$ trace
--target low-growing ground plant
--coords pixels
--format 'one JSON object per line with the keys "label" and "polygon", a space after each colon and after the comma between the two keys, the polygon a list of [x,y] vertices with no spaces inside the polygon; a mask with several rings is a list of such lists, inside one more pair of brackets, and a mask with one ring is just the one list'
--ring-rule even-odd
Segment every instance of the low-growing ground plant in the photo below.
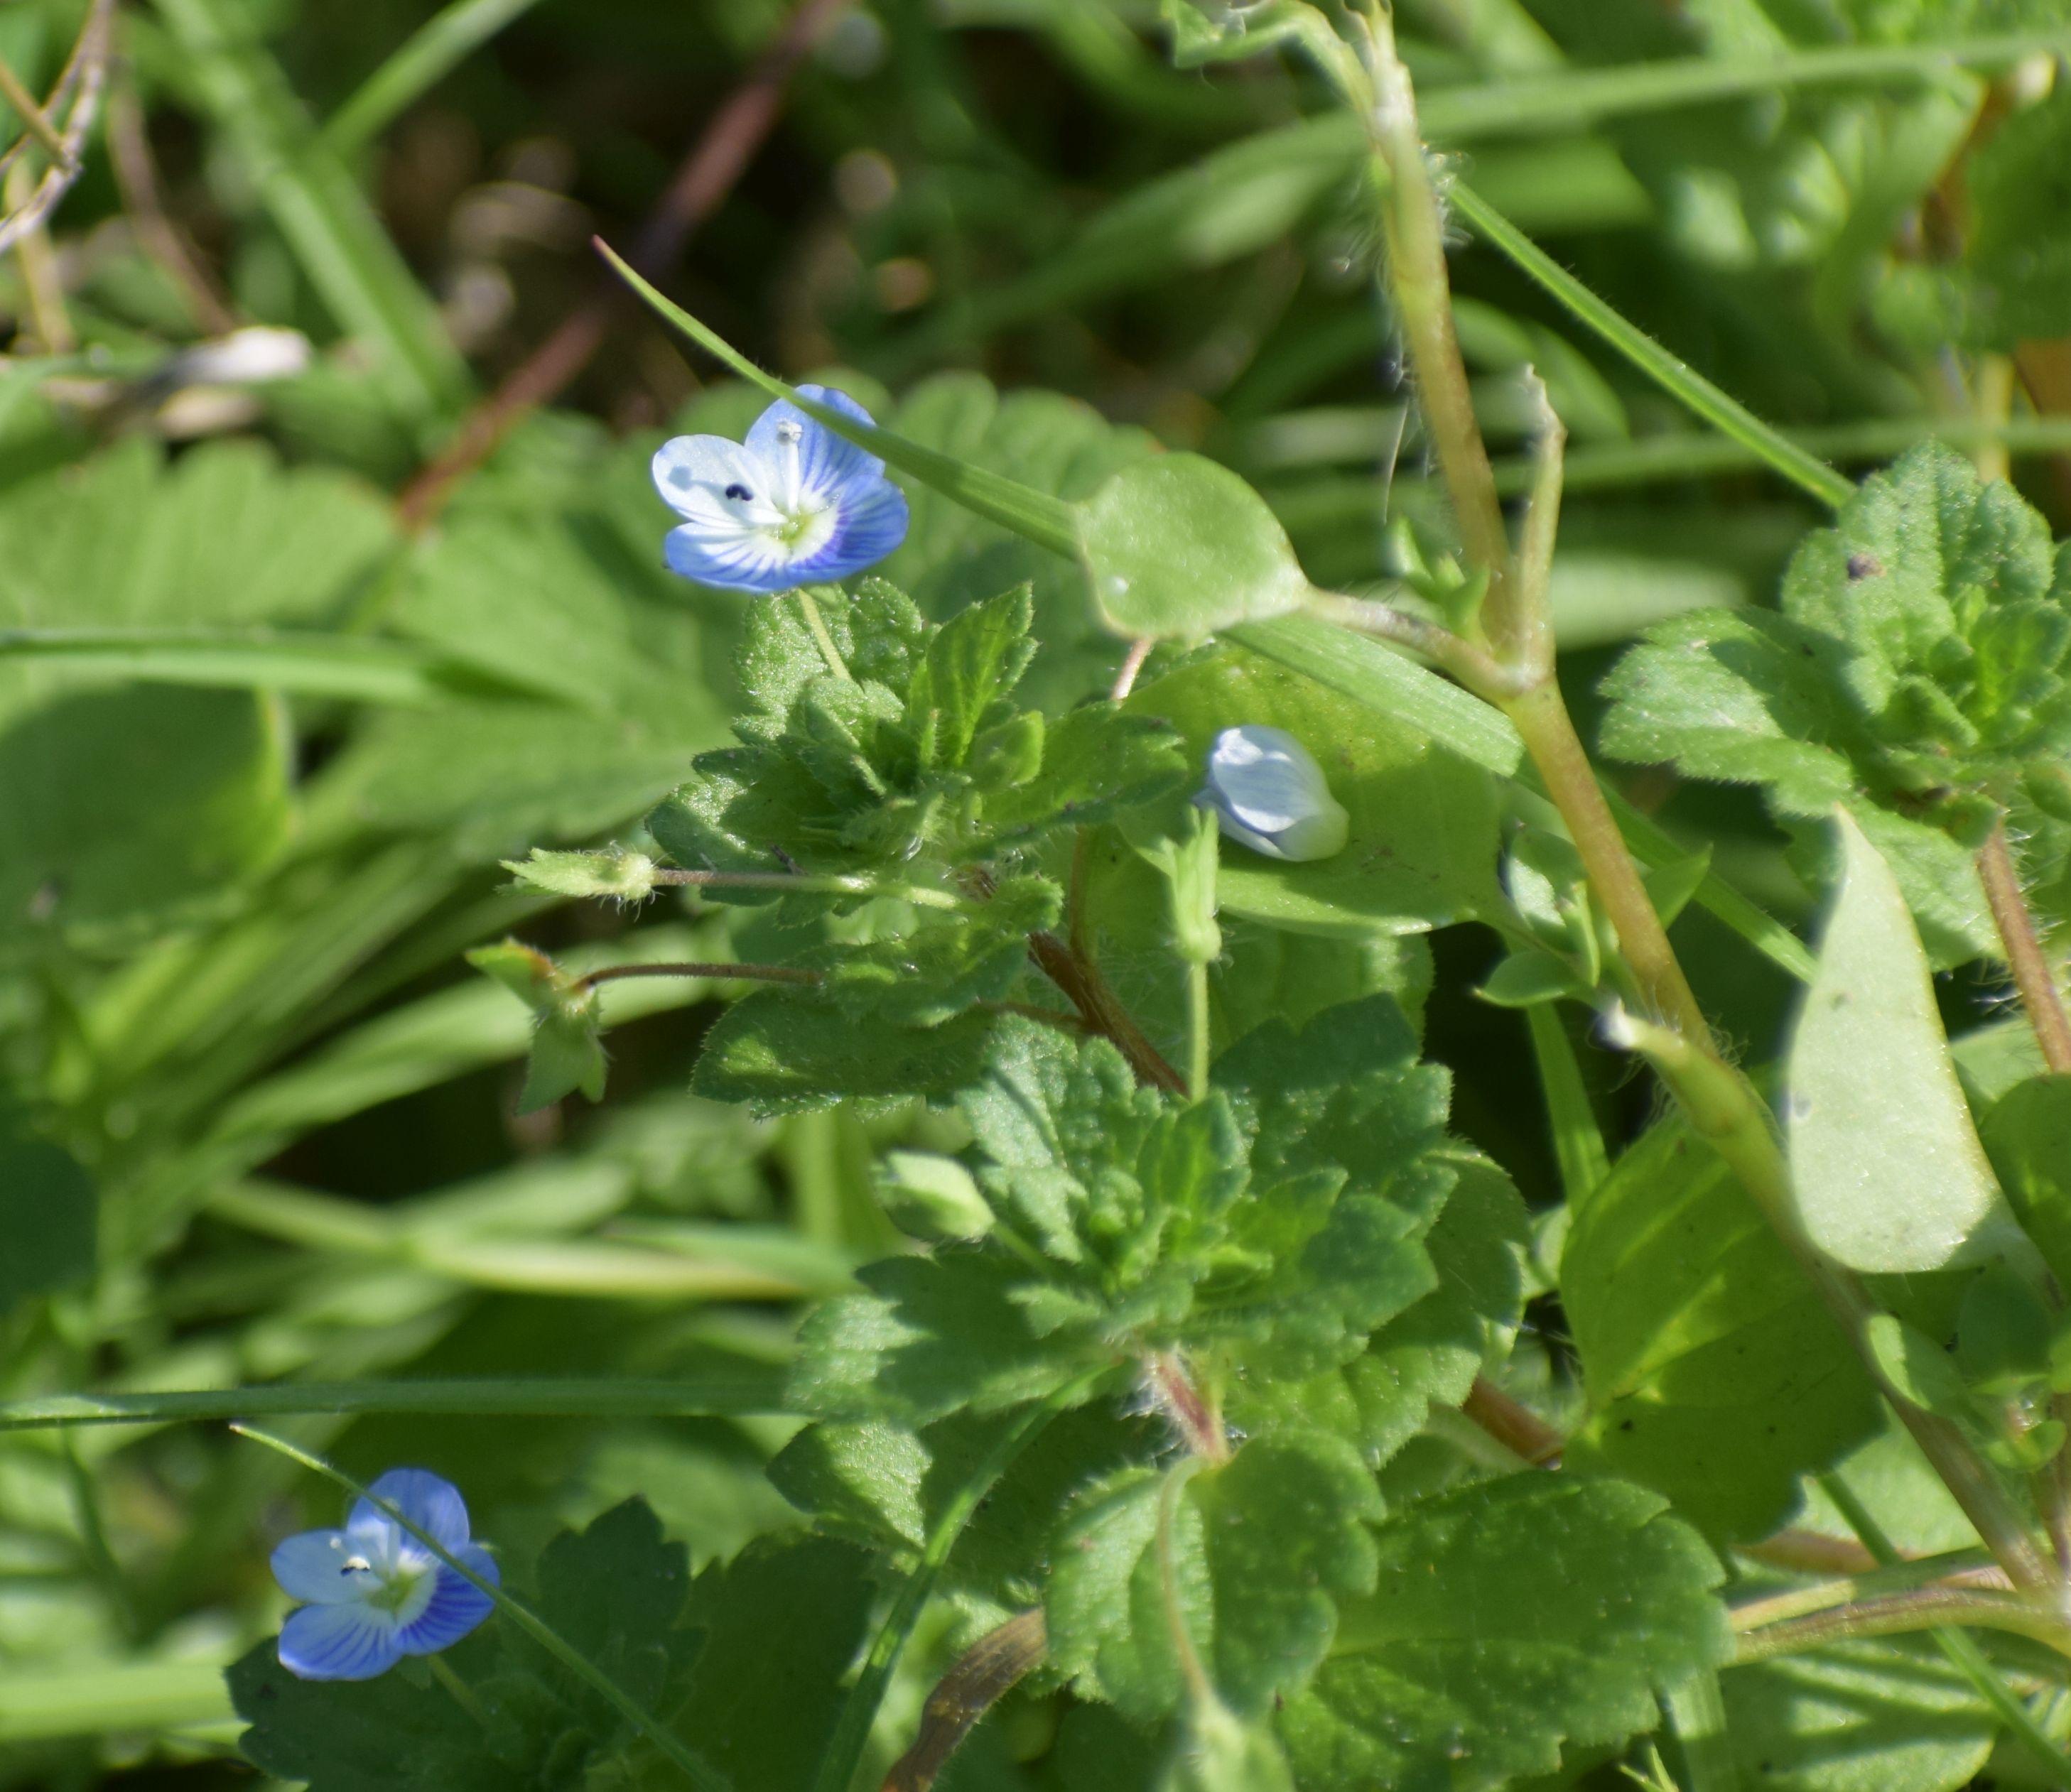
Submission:
{"label": "low-growing ground plant", "polygon": [[[488,401],[453,338],[478,266],[434,309],[354,177],[365,143],[520,12],[523,0],[456,0],[316,128],[244,6],[23,7],[76,46],[40,92],[0,90],[25,123],[6,190],[23,340],[0,398],[0,1784],[734,1792],[1454,1792],[1632,1784],[1690,1792],[2071,1786],[2071,550],[2052,539],[2071,433],[2071,108],[2054,83],[2071,24],[2048,4],[1459,6],[1362,0],[1056,0],[1007,17],[809,4],[776,33],[631,259]],[[863,91],[888,55],[937,159],[926,179],[853,147],[835,166],[843,206],[927,242],[873,276],[891,315],[940,272],[959,286],[906,336],[847,325],[855,361],[736,349],[728,297],[661,291],[667,231],[715,201],[806,58]],[[1013,25],[1187,145],[1172,167],[983,289],[957,268],[1026,177],[1005,138],[983,153],[948,41]],[[133,63],[207,119],[274,270],[228,298],[159,201]],[[167,358],[51,235],[109,80],[108,155],[127,219],[105,261],[188,309],[195,341]],[[1040,381],[921,369],[1049,317],[1027,358],[1068,370],[1170,331],[1195,395],[1118,419]],[[617,332],[659,356],[666,333],[696,378],[667,428],[525,412]],[[478,203],[474,238],[574,224],[522,161]],[[1161,289],[1156,321],[1068,310],[1141,281]],[[1349,366],[1387,404],[1296,405]],[[320,356],[289,312],[297,292],[350,340]],[[1510,215],[1585,235],[1572,272]]]}

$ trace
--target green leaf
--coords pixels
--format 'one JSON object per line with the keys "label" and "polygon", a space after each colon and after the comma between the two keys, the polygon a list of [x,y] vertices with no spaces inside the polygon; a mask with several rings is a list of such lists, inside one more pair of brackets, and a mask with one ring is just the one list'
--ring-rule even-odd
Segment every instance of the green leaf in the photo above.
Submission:
{"label": "green leaf", "polygon": [[1827,1467],[1876,1427],[1876,1393],[1790,1256],[1723,1161],[1672,1122],[1658,1126],[1616,1163],[1609,1178],[1573,1209],[1560,1265],[1561,1296],[1581,1364],[1590,1411],[1566,1452],[1571,1467],[1618,1474],[1659,1489],[1709,1536],[1722,1541],[1765,1536],[1794,1509],[1800,1475]]}
{"label": "green leaf", "polygon": [[1081,550],[1094,601],[1110,628],[1128,636],[1196,640],[1244,620],[1279,616],[1300,608],[1310,588],[1283,528],[1267,503],[1236,473],[1197,455],[1175,453],[1138,463],[1122,470],[1078,509]]}
{"label": "green leaf", "polygon": [[1657,1696],[1699,1670],[1731,1660],[1733,1643],[1715,1589],[1723,1573],[1695,1532],[1668,1514],[1660,1496],[1625,1483],[1532,1474],[1478,1483],[1396,1515],[1377,1531],[1380,1565],[1375,1594],[1344,1606],[1333,1654],[1308,1691],[1287,1702],[1278,1723],[1299,1783],[1318,1792],[1352,1792],[1379,1785],[1494,1788],[1517,1776],[1554,1771],[1564,1745],[1611,1745],[1658,1724]]}
{"label": "green leaf", "polygon": [[1866,1326],[1866,1344],[1880,1374],[1904,1399],[1919,1409],[1953,1418],[1969,1414],[1970,1402],[1962,1378],[1945,1351],[1919,1330],[1889,1313],[1874,1314]]}
{"label": "green leaf", "polygon": [[1898,885],[1882,858],[1845,811],[1838,812],[1844,868],[1819,947],[1819,968],[1793,1034],[1787,1061],[1786,1142],[1798,1213],[1814,1244],[1846,1266],[1871,1273],[1934,1270],[1994,1248],[1993,1233],[2010,1223],[1955,1077],[1924,954]]}
{"label": "green leaf", "polygon": [[555,1012],[543,1017],[534,1035],[529,1058],[527,1076],[515,1111],[522,1115],[535,1112],[579,1090],[592,1101],[601,1100],[605,1088],[608,1066],[601,1041],[601,1019],[593,1004],[575,1013]]}
{"label": "green leaf", "polygon": [[925,659],[908,687],[908,712],[916,718],[933,718],[925,734],[924,763],[931,766],[962,767],[975,737],[995,705],[1003,702],[1018,683],[1036,649],[1030,635],[1033,608],[1028,591],[1021,587],[958,613],[928,643]]}
{"label": "green leaf", "polygon": [[1266,860],[1236,845],[1224,847],[1218,878],[1218,898],[1224,911],[1304,931],[1417,931],[1495,910],[1498,812],[1496,786],[1487,772],[1438,749],[1418,732],[1273,662],[1241,650],[1223,652],[1140,688],[1130,700],[1131,710],[1170,720],[1183,737],[1187,763],[1198,772],[1221,730],[1249,722],[1283,727],[1308,747],[1351,820],[1346,847],[1329,858],[1298,863]]}
{"label": "green leaf", "polygon": [[185,911],[222,905],[226,895],[268,865],[285,844],[292,823],[283,714],[278,704],[245,693],[142,685],[62,698],[24,717],[0,735],[0,943],[13,943],[43,927],[102,931],[162,924]]}
{"label": "green leaf", "polygon": [[1020,840],[1048,828],[1099,824],[1173,792],[1186,778],[1187,766],[1181,742],[1162,718],[1126,711],[1105,700],[1080,705],[1047,729],[1040,773],[1019,787],[988,797],[983,813],[983,828],[995,846]]}
{"label": "green leaf", "polygon": [[82,1284],[94,1274],[98,1225],[98,1192],[92,1177],[65,1149],[55,1144],[15,1133],[4,1110],[0,1108],[0,1319],[26,1300]]}
{"label": "green leaf", "polygon": [[[1379,1000],[1320,1017],[1293,1049],[1283,1027],[1265,1029],[1224,1066],[1254,1135],[1220,1091],[1190,1107],[1138,1086],[1114,1048],[1011,1016],[999,1021],[985,1070],[974,1082],[966,1058],[958,1107],[974,1139],[979,1186],[999,1224],[982,1245],[872,1265],[859,1275],[870,1293],[828,1303],[809,1320],[793,1388],[802,1410],[836,1418],[889,1418],[921,1426],[966,1405],[982,1413],[1038,1397],[1089,1369],[1158,1350],[1186,1350],[1212,1373],[1225,1363],[1250,1376],[1314,1377],[1352,1360],[1373,1331],[1432,1287],[1430,1264],[1417,1244],[1456,1176],[1436,1155],[1445,1116],[1443,1074],[1415,1065],[1416,1041],[1391,1004]],[[1348,1079],[1344,1067],[1353,1050],[1372,1067]]]}
{"label": "green leaf", "polygon": [[1998,1721],[1963,1675],[1919,1639],[1862,1639],[1733,1669],[1722,1677],[1730,1746],[1746,1781],[1781,1792],[1957,1792],[1981,1769],[1999,1731]]}
{"label": "green leaf", "polygon": [[1982,1126],[1983,1140],[1999,1181],[2027,1236],[2032,1240],[2061,1286],[2071,1274],[2071,1076],[2035,1076],[2017,1083],[1988,1110]]}
{"label": "green leaf", "polygon": [[2025,339],[2056,338],[2071,331],[2071,233],[2065,223],[2071,194],[2065,170],[2071,166],[2071,95],[2061,90],[2005,117],[1962,165],[1969,210],[1962,265],[1963,334],[1976,346],[2008,353]]}
{"label": "green leaf", "polygon": [[850,1544],[825,1537],[794,1536],[757,1539],[729,1564],[707,1569],[692,1589],[688,1621],[706,1632],[684,1704],[674,1721],[679,1733],[731,1778],[738,1792],[785,1792],[809,1785],[842,1708],[848,1676],[878,1595],[869,1556]]}
{"label": "green leaf", "polygon": [[[1201,1468],[1172,1499],[1164,1475],[1136,1469],[1089,1493],[1066,1517],[1056,1540],[1045,1599],[1052,1664],[1077,1681],[1081,1694],[1110,1700],[1137,1720],[1150,1721],[1176,1708],[1183,1690],[1160,1555],[1171,1556],[1171,1599],[1217,1691],[1240,1714],[1256,1717],[1305,1684],[1328,1651],[1337,1626],[1336,1601],[1372,1591],[1376,1559],[1368,1525],[1382,1517],[1381,1498],[1356,1451],[1337,1438],[1310,1431],[1257,1438],[1243,1446],[1227,1467]],[[1171,1528],[1167,1550],[1158,1545],[1161,1523]]]}
{"label": "green leaf", "polygon": [[2054,864],[2065,849],[2065,826],[2032,805],[2032,792],[2071,750],[2071,612],[2044,522],[2004,483],[1982,484],[1969,461],[1941,445],[1923,444],[1865,483],[1830,528],[1809,536],[1793,557],[1782,590],[1782,616],[1704,612],[1658,628],[1628,655],[1605,687],[1614,701],[1601,735],[1607,751],[1625,759],[1671,763],[1693,776],[1761,783],[1780,817],[1809,818],[1844,801],[1889,858],[1937,960],[1952,964],[1994,948],[1968,859],[2000,808],[2022,816],[2025,854],[2039,865]]}
{"label": "green leaf", "polygon": [[706,1035],[692,1078],[692,1091],[712,1100],[745,1103],[761,1114],[820,1107],[842,1099],[945,1094],[969,1082],[973,1066],[982,1059],[997,1022],[991,1014],[967,1011],[940,1025],[926,1027],[860,1021],[832,1003],[808,995],[761,989],[733,1004]]}
{"label": "green leaf", "polygon": [[1295,1792],[1292,1772],[1275,1737],[1267,1725],[1241,1719],[1217,1698],[1191,1701],[1172,1755],[1157,1783],[1157,1792]]}

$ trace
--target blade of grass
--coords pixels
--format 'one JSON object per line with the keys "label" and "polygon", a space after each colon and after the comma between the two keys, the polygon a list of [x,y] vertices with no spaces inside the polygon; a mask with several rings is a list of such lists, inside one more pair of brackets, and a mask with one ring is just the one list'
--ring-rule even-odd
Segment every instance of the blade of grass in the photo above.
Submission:
{"label": "blade of grass", "polygon": [[[2023,1700],[2011,1688],[1973,1637],[1961,1629],[1944,1626],[1930,1632],[1945,1655],[2026,1746],[2049,1784],[2071,1790],[2071,1760],[2040,1729]],[[1880,1565],[1888,1568],[1899,1563],[1899,1553],[1857,1494],[1837,1471],[1819,1475],[1817,1483]]]}
{"label": "blade of grass", "polygon": [[720,1375],[683,1375],[665,1381],[569,1378],[486,1378],[290,1383],[211,1390],[48,1395],[0,1403],[0,1433],[85,1426],[171,1423],[290,1416],[388,1414],[517,1418],[596,1416],[622,1418],[729,1417],[781,1413],[783,1371],[744,1369]]}
{"label": "blade of grass", "polygon": [[397,1508],[321,1459],[286,1440],[252,1426],[236,1424],[232,1430],[293,1460],[381,1511],[446,1566],[492,1600],[500,1613],[606,1700],[703,1792],[733,1792],[730,1780],[688,1747],[671,1728],[650,1713],[612,1678],[572,1646],[525,1603],[472,1570]]}
{"label": "blade of grass", "polygon": [[1610,68],[1564,70],[1556,75],[1501,80],[1477,86],[1437,88],[1419,97],[1419,116],[1428,133],[1435,138],[1463,141],[1523,133],[1576,128],[1618,115],[1664,109],[1798,86],[1918,80],[1960,68],[2012,63],[2032,55],[2071,49],[2071,32],[2060,28],[1929,43],[1823,46],[1756,60],[1698,56],[1633,63]]}
{"label": "blade of grass", "polygon": [[1564,268],[1463,183],[1454,182],[1447,191],[1448,203],[1474,230],[1587,326],[1699,416],[1749,449],[1760,460],[1829,507],[1838,507],[1855,493],[1852,482],[1761,419],[1648,336]]}
{"label": "blade of grass", "polygon": [[139,1734],[235,1720],[222,1663],[214,1659],[140,1662],[104,1659],[82,1663],[60,1672],[23,1672],[14,1666],[0,1681],[0,1745],[15,1745],[116,1733]]}
{"label": "blade of grass", "polygon": [[695,318],[666,298],[600,239],[594,246],[641,299],[664,319],[735,372],[776,399],[788,400],[833,431],[970,510],[1068,559],[1079,557],[1078,530],[1074,509],[1064,501],[1000,475],[973,466],[872,425],[863,424],[832,407],[803,396],[789,384],[764,371]]}
{"label": "blade of grass", "polygon": [[334,113],[321,132],[326,145],[341,155],[351,155],[376,136],[400,113],[475,51],[534,6],[539,0],[453,0],[404,41]]}
{"label": "blade of grass", "polygon": [[260,689],[396,706],[442,706],[457,694],[501,694],[561,703],[565,699],[549,688],[521,685],[406,642],[364,636],[256,631],[159,629],[0,629],[0,659],[24,659],[92,671],[112,679],[210,687]]}
{"label": "blade of grass", "polygon": [[309,280],[341,329],[361,340],[371,354],[380,390],[400,415],[427,427],[449,418],[466,400],[472,379],[432,300],[420,288],[341,158],[318,138],[306,108],[273,56],[253,37],[247,15],[230,0],[154,0],[187,62],[214,124],[239,159]]}
{"label": "blade of grass", "polygon": [[1590,1103],[1572,1041],[1552,1003],[1540,1003],[1525,1009],[1532,1045],[1547,1106],[1556,1157],[1565,1195],[1571,1203],[1585,1200],[1609,1173],[1609,1156]]}

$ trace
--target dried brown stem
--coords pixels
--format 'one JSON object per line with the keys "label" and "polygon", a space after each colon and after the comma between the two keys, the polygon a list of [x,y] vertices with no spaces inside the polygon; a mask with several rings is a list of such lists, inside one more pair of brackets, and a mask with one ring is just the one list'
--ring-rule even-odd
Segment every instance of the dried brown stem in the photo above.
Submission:
{"label": "dried brown stem", "polygon": [[[789,82],[822,31],[849,0],[802,0],[783,31],[712,119],[638,235],[627,260],[644,276],[658,278],[675,262],[694,230],[714,212],[734,186],[776,123]],[[629,297],[621,281],[601,276],[595,293],[465,419],[446,448],[412,480],[398,500],[398,516],[406,530],[421,530],[436,518],[454,487],[486,460],[511,428],[528,411],[552,400],[577,377],[599,350]]]}
{"label": "dried brown stem", "polygon": [[724,981],[757,981],[798,985],[816,985],[823,980],[820,972],[797,968],[762,964],[694,962],[666,962],[605,967],[580,979],[580,987],[591,988],[605,982],[630,978],[658,976],[707,979]]}
{"label": "dried brown stem", "polygon": [[925,1701],[921,1727],[913,1745],[892,1766],[882,1783],[881,1792],[928,1792],[953,1753],[991,1707],[1042,1660],[1048,1647],[1044,1612],[1038,1606],[1020,1613],[982,1638],[958,1659]]}
{"label": "dried brown stem", "polygon": [[1095,965],[1072,952],[1064,942],[1046,931],[1029,935],[1031,954],[1037,965],[1071,1001],[1090,1030],[1108,1039],[1120,1049],[1138,1079],[1176,1094],[1186,1094],[1185,1079],[1154,1047],[1121,1005]]}
{"label": "dried brown stem", "polygon": [[1556,1467],[1565,1444],[1562,1434],[1544,1419],[1485,1378],[1477,1377],[1461,1409],[1464,1416],[1516,1454],[1536,1467]]}

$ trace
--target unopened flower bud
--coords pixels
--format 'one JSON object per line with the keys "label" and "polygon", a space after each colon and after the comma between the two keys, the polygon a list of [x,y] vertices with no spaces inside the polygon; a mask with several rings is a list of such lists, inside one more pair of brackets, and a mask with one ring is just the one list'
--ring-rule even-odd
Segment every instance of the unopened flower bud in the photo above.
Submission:
{"label": "unopened flower bud", "polygon": [[1223,835],[1268,857],[1291,861],[1318,861],[1337,853],[1347,842],[1349,823],[1348,812],[1334,797],[1319,765],[1298,739],[1279,727],[1246,725],[1224,730],[1217,736],[1208,755],[1206,786],[1196,800],[1216,812]]}

